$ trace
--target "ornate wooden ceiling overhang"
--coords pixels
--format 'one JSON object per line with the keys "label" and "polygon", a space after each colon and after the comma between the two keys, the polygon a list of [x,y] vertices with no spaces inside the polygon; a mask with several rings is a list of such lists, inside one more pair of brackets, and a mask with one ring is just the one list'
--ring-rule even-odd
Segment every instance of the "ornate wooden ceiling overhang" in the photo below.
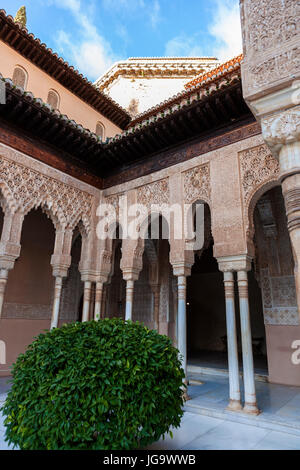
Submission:
{"label": "ornate wooden ceiling overhang", "polygon": [[0,10],[0,39],[5,43],[42,70],[100,113],[106,117],[122,129],[125,129],[131,119],[128,113],[109,97],[100,91],[89,81],[81,74],[61,58],[32,34],[29,34],[26,28],[20,24],[15,22],[12,16],[6,14],[5,10]]}
{"label": "ornate wooden ceiling overhang", "polygon": [[[192,153],[181,151],[184,146],[187,150],[194,141],[210,143],[217,136],[225,136],[217,145],[227,145],[232,142],[227,135],[230,130],[239,128],[255,121],[243,98],[240,78],[236,76],[229,82],[224,82],[221,86],[212,88],[206,93],[186,98],[174,107],[139,123],[106,143],[102,143],[98,136],[72,121],[29,93],[13,85],[11,80],[3,79],[6,87],[6,104],[0,106],[0,116],[4,122],[14,128],[14,132],[25,133],[27,137],[48,147],[57,157],[53,160],[44,162],[57,167],[58,160],[70,163],[75,176],[99,187],[120,183],[142,174],[144,165],[151,160],[151,165],[144,169],[146,173],[179,163],[178,157],[165,158],[164,155],[176,152],[180,146],[181,159],[194,157]],[[139,170],[130,171],[133,166]]]}

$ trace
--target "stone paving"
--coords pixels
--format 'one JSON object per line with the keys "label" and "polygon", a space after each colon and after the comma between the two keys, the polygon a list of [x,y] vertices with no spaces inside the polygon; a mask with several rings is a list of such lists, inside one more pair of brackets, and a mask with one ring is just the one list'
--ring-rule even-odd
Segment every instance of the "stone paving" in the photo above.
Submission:
{"label": "stone paving", "polygon": [[[226,379],[218,377],[204,376],[191,378],[194,385],[189,386],[189,394],[192,398],[186,405],[181,427],[173,430],[173,439],[169,436],[152,445],[148,449],[176,450],[300,450],[300,389],[296,387],[289,387],[264,383],[257,383],[258,402],[263,410],[262,414],[255,418],[249,418],[242,414],[230,413],[223,411],[226,405],[228,392],[228,384]],[[2,416],[0,416],[0,450],[10,449],[3,439],[5,430]],[[7,388],[4,379],[0,379],[0,408],[5,399]],[[202,384],[197,383],[201,377]]]}

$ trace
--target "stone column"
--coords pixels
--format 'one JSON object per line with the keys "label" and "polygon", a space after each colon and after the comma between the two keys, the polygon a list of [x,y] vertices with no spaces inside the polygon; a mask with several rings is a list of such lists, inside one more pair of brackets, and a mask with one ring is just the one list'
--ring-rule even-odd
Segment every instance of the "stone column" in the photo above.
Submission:
{"label": "stone column", "polygon": [[101,309],[102,305],[103,285],[103,283],[101,282],[97,282],[96,285],[95,296],[95,300],[94,317],[95,321],[99,321],[101,318],[102,313]]}
{"label": "stone column", "polygon": [[[291,242],[294,261],[294,271],[296,291],[297,300],[299,315],[300,319],[300,173],[298,173],[285,179],[282,183],[283,194],[285,202],[289,233]],[[299,162],[300,160],[300,152],[299,154]]]}
{"label": "stone column", "polygon": [[91,281],[85,281],[84,284],[83,306],[82,322],[86,322],[89,321],[90,306],[91,296],[91,291],[92,285]]}
{"label": "stone column", "polygon": [[239,365],[238,354],[237,337],[236,324],[234,290],[234,276],[233,272],[229,271],[224,273],[224,282],[225,294],[226,314],[227,338],[228,356],[229,378],[229,394],[230,400],[227,409],[231,411],[238,411],[242,410],[240,389],[239,372]]}
{"label": "stone column", "polygon": [[7,213],[5,211],[0,244],[0,318],[1,318],[4,301],[5,290],[6,288],[8,276],[8,272],[13,269],[16,261],[20,255],[21,247],[20,243],[22,227],[24,218],[23,214],[19,212],[12,214],[7,208]]}
{"label": "stone column", "polygon": [[51,329],[56,328],[58,327],[59,313],[61,297],[62,290],[62,286],[63,278],[60,276],[56,276],[58,277],[55,277],[54,300],[53,304],[51,322]]}
{"label": "stone column", "polygon": [[260,413],[256,401],[256,395],[253,358],[251,329],[250,318],[248,292],[248,275],[246,270],[242,270],[237,272],[238,278],[239,299],[240,311],[241,329],[242,341],[243,363],[244,388],[245,398],[245,402],[243,410],[246,413],[256,415]]}
{"label": "stone column", "polygon": [[5,290],[7,282],[8,276],[8,270],[6,269],[0,269],[0,317],[1,319],[2,309],[3,307]]}
{"label": "stone column", "polygon": [[60,307],[62,291],[63,279],[67,277],[69,268],[71,264],[71,248],[72,244],[73,232],[71,229],[66,229],[59,227],[56,230],[56,236],[55,241],[54,252],[51,258],[51,263],[53,271],[53,275],[55,279],[54,290],[54,297],[52,309],[51,325],[50,326],[51,329],[58,328]]}
{"label": "stone column", "polygon": [[125,320],[132,320],[133,301],[134,285],[134,281],[133,279],[129,279],[126,283],[126,299],[125,316]]}
{"label": "stone column", "polygon": [[154,284],[156,285],[151,285],[151,289],[153,294],[153,306],[154,326],[154,330],[155,328],[158,332],[159,330],[159,317],[160,297],[160,285],[158,284]]}
{"label": "stone column", "polygon": [[186,322],[187,324],[186,315],[186,276],[178,276],[178,348],[181,355],[182,361],[182,367],[184,371],[186,380],[187,380],[187,329]]}

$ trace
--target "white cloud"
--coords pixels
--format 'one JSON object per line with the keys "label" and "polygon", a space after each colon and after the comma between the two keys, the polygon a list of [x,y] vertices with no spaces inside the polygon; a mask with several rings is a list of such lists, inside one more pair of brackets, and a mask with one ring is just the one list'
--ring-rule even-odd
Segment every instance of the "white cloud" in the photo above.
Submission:
{"label": "white cloud", "polygon": [[209,27],[209,33],[216,39],[216,44],[213,50],[213,55],[216,55],[222,62],[230,59],[242,52],[242,40],[239,5],[237,1],[227,0],[217,0],[217,8],[213,23]]}
{"label": "white cloud", "polygon": [[[72,36],[63,30],[57,32],[56,41],[60,52],[72,58],[73,65],[78,68],[80,72],[92,79],[96,79],[104,73],[116,61],[121,59],[114,54],[108,41],[99,34],[96,27],[93,23],[92,18],[84,13],[88,9],[85,1],[84,9],[81,0],[50,0],[49,3],[53,4],[57,7],[67,9],[74,17],[79,28],[77,39]],[[92,7],[91,3],[89,6]]]}
{"label": "white cloud", "polygon": [[211,38],[211,46],[209,50],[205,49],[206,53],[204,53],[204,48],[201,43],[200,34],[196,34],[189,36],[186,34],[181,34],[168,41],[165,48],[165,56],[187,56],[187,57],[208,55],[217,57],[221,61],[225,61],[230,59],[242,52],[242,39],[240,21],[239,5],[237,0],[214,0],[215,6],[212,22],[208,26],[208,33]]}
{"label": "white cloud", "polygon": [[197,57],[202,55],[202,50],[201,45],[198,40],[196,36],[190,37],[185,34],[182,34],[168,41],[165,48],[165,55],[168,57]]}
{"label": "white cloud", "polygon": [[142,15],[149,19],[149,23],[154,29],[161,20],[161,9],[159,0],[102,0],[102,4],[104,8],[119,15],[128,15],[135,16]]}

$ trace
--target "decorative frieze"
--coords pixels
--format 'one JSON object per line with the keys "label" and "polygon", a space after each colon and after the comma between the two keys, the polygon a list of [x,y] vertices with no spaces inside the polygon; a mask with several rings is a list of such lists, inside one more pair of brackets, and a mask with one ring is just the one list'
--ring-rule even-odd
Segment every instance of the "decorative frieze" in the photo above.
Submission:
{"label": "decorative frieze", "polygon": [[40,207],[49,215],[56,227],[59,223],[62,227],[75,228],[78,223],[82,221],[87,232],[90,230],[92,212],[93,196],[76,188],[17,163],[0,157],[0,183],[3,195],[9,208],[12,212],[19,211],[26,214],[34,208]]}
{"label": "decorative frieze", "polygon": [[269,181],[278,179],[279,175],[279,165],[277,159],[273,157],[270,151],[266,145],[260,145],[260,146],[245,150],[239,153],[243,198],[245,207],[247,207],[252,197],[258,189],[260,189],[263,185]]}
{"label": "decorative frieze", "polygon": [[170,200],[169,182],[167,178],[149,184],[138,188],[137,193],[137,200],[139,204],[142,204],[148,207],[155,204],[156,205],[169,204]]}
{"label": "decorative frieze", "polygon": [[185,203],[192,203],[198,200],[202,200],[208,203],[210,202],[211,195],[210,172],[210,167],[208,163],[203,165],[193,168],[189,170],[184,173],[184,199]]}

